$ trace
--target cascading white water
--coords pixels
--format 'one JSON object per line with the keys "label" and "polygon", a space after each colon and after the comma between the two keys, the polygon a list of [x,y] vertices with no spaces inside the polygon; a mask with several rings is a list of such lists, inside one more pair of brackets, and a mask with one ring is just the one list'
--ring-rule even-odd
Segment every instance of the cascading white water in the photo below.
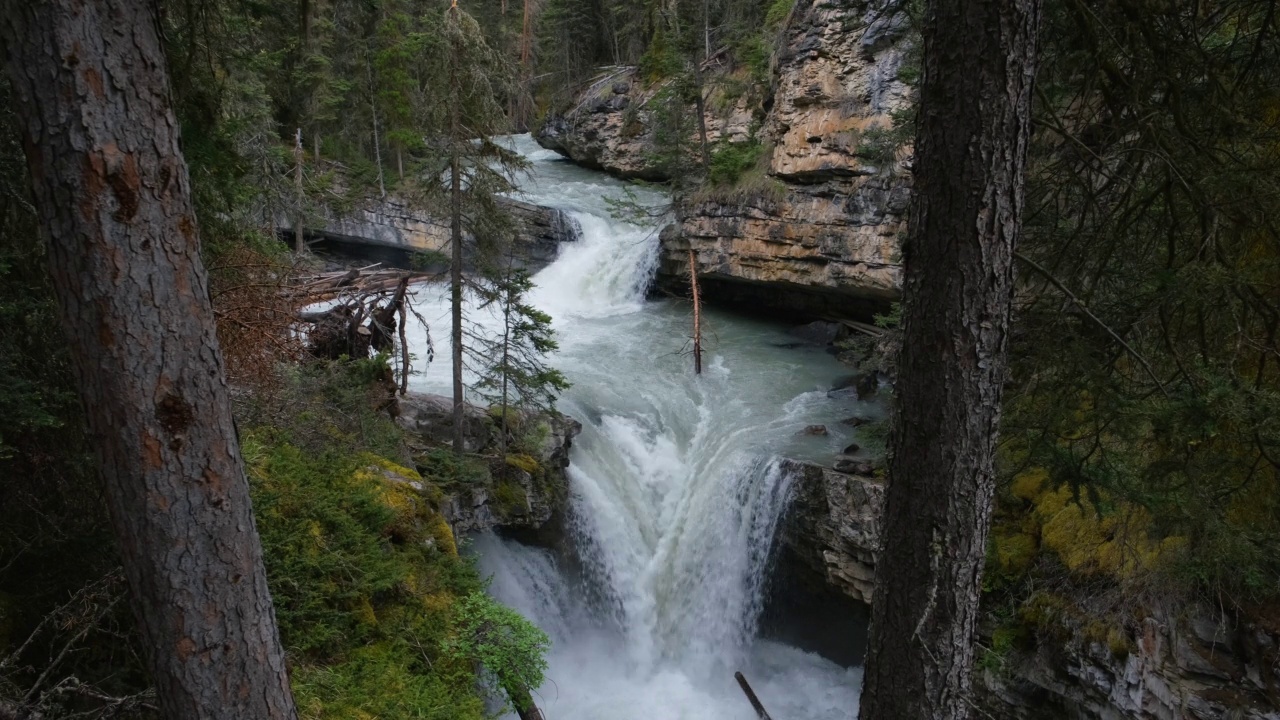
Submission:
{"label": "cascading white water", "polygon": [[[743,670],[777,720],[821,720],[855,717],[861,672],[755,636],[771,544],[791,487],[775,459],[780,455],[828,460],[852,439],[838,421],[863,408],[827,397],[826,390],[843,368],[818,348],[799,347],[778,327],[713,311],[705,313],[707,360],[701,377],[684,351],[690,331],[689,307],[674,301],[646,301],[643,295],[657,259],[656,229],[613,220],[603,198],[623,196],[622,183],[563,162],[521,135],[512,142],[534,165],[521,190],[526,200],[569,210],[582,226],[583,238],[562,248],[557,261],[536,275],[532,303],[553,315],[561,349],[552,362],[575,384],[561,400],[560,409],[583,423],[570,464],[573,529],[582,567],[561,568],[550,553],[490,536],[477,537],[472,545],[497,597],[542,626],[552,638],[547,684],[539,691],[539,703],[550,720],[748,720],[755,715],[732,679],[734,670]],[[424,289],[418,302],[440,339],[448,323],[445,300]],[[448,388],[449,368],[438,362],[411,383],[417,389],[440,392]],[[833,433],[825,438],[798,434],[809,424],[827,424]],[[640,201],[659,202],[659,196],[640,190]],[[410,343],[426,343],[419,330]]]}

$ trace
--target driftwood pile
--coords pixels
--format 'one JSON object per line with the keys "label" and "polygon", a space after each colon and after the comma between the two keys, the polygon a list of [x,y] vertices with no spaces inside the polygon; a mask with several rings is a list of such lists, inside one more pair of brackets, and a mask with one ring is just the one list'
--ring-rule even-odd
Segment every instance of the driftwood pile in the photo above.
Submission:
{"label": "driftwood pile", "polygon": [[308,351],[315,357],[324,359],[367,358],[370,354],[394,350],[399,339],[399,359],[401,367],[399,387],[402,394],[407,388],[410,358],[405,332],[409,307],[409,284],[428,280],[432,276],[427,273],[390,269],[378,269],[377,264],[362,268],[300,277],[284,291],[290,299],[307,306],[328,302],[333,303],[325,309],[299,313],[298,320],[311,326],[306,333]]}

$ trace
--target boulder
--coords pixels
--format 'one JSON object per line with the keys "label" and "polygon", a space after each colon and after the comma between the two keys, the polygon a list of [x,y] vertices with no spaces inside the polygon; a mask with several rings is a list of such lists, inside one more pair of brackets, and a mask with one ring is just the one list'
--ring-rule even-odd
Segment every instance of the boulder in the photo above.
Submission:
{"label": "boulder", "polygon": [[804,325],[789,329],[788,334],[811,344],[822,346],[831,345],[842,336],[843,326],[839,323],[823,321],[815,321]]}
{"label": "boulder", "polygon": [[[421,441],[419,450],[428,446],[452,445],[454,422],[452,399],[444,396],[422,393],[410,392],[399,399],[399,413],[396,419],[397,424]],[[492,440],[492,421],[485,410],[468,403],[464,408],[464,452],[477,452]]]}

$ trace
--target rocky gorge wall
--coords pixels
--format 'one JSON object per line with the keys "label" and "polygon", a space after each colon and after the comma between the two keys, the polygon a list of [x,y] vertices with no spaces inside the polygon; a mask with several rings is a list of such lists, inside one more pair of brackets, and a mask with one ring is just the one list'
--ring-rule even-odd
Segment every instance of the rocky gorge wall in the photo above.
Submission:
{"label": "rocky gorge wall", "polygon": [[[390,196],[382,200],[369,200],[347,212],[327,211],[321,216],[309,219],[304,228],[305,235],[311,240],[319,239],[348,246],[388,249],[403,252],[448,253],[450,230],[448,222],[412,207],[402,200]],[[561,243],[576,241],[582,233],[575,220],[564,211],[508,198],[499,198],[499,202],[510,214],[515,224],[514,260],[523,267],[538,269],[552,262],[556,257]],[[281,218],[277,223],[280,232],[292,238],[293,224],[289,219]]]}
{"label": "rocky gorge wall", "polygon": [[[687,282],[690,250],[709,302],[762,304],[773,309],[836,317],[863,316],[899,297],[901,282],[900,247],[909,197],[909,152],[886,148],[882,138],[912,99],[902,71],[910,49],[906,12],[899,0],[799,0],[781,36],[772,88],[760,107],[750,107],[746,95],[724,108],[708,110],[706,121],[710,143],[763,143],[769,183],[765,191],[727,187],[698,194],[679,222],[663,232],[658,284],[679,291]],[[615,68],[587,88],[569,110],[551,117],[534,135],[541,144],[579,163],[626,178],[664,179],[652,161],[655,128],[650,103],[661,85],[646,85],[635,68]]]}
{"label": "rocky gorge wall", "polygon": [[[1031,649],[996,648],[990,616],[979,640],[984,656],[976,671],[975,686],[986,717],[1013,720],[1280,720],[1280,623],[1247,618],[1235,608],[1212,608],[1194,602],[1150,605],[1136,627],[1101,637],[1095,620],[1082,610],[1088,599],[1081,596],[1078,607],[1066,602],[1042,618]],[[884,480],[869,476],[844,473],[810,463],[788,462],[793,479],[793,501],[779,531],[777,561],[792,590],[821,582],[859,604],[870,604],[881,532],[880,519],[884,504]],[[828,601],[826,611],[857,615],[860,610]],[[811,649],[824,651],[818,640]]]}

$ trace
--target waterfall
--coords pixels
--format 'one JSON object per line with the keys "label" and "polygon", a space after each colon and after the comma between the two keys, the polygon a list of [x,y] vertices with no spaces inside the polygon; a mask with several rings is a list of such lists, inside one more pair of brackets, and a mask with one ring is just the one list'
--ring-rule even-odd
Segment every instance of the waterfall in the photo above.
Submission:
{"label": "waterfall", "polygon": [[[497,597],[539,624],[552,638],[547,681],[537,698],[550,720],[749,720],[755,716],[733,680],[734,670],[744,671],[777,720],[821,720],[855,716],[861,672],[756,636],[771,546],[792,486],[777,457],[830,458],[851,439],[837,421],[854,413],[851,401],[828,399],[826,389],[843,368],[819,348],[799,347],[776,325],[709,311],[704,374],[696,377],[683,350],[689,331],[689,307],[674,301],[645,301],[644,293],[658,260],[657,225],[636,225],[611,218],[605,197],[623,197],[623,183],[561,162],[526,136],[513,137],[515,148],[533,162],[533,171],[521,187],[521,199],[566,210],[582,227],[581,239],[562,247],[558,259],[534,277],[533,303],[553,316],[561,348],[552,362],[575,384],[561,399],[560,409],[584,423],[570,459],[572,533],[582,567],[560,567],[552,553],[484,535],[471,546]],[[448,368],[440,363],[412,381],[415,388],[439,392],[448,386]],[[419,297],[419,306],[438,329],[447,327],[445,298]],[[816,422],[833,428],[828,437],[803,436],[797,431]],[[662,197],[641,189],[635,198],[656,205]]]}

